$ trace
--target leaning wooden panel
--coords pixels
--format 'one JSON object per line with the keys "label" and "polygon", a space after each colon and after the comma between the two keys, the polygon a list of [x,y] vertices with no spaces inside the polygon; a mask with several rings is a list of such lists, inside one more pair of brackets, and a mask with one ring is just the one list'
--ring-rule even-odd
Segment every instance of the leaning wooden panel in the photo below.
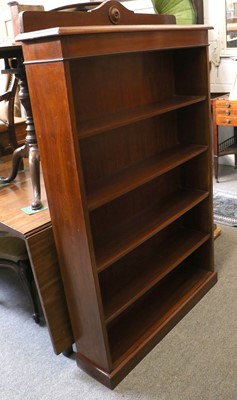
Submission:
{"label": "leaning wooden panel", "polygon": [[[83,11],[83,3],[69,7],[70,10],[57,12],[53,10],[47,13],[38,11],[37,15],[28,10],[23,13],[20,20],[20,30],[16,33],[28,32],[55,27],[96,25],[98,26],[110,24],[113,18],[115,22],[118,16],[116,11],[118,6],[120,8],[124,11],[120,16],[119,20],[120,24],[128,25],[130,23],[139,25],[140,24],[175,24],[175,17],[172,15],[160,15],[148,14],[142,15],[138,13],[136,14],[132,11],[125,9],[122,5],[118,5],[117,2],[110,1],[110,3],[101,5],[85,4],[85,7]],[[92,8],[96,8],[96,13],[92,12],[89,13],[85,12],[86,6]],[[104,9],[110,10],[113,5],[116,5],[116,9],[110,11],[110,16],[108,19],[108,14]],[[74,6],[83,12],[74,12]],[[14,7],[12,7],[13,11]]]}
{"label": "leaning wooden panel", "polygon": [[33,271],[44,314],[53,346],[56,353],[59,354],[68,349],[74,342],[66,301],[59,266],[51,225],[50,227],[44,229],[37,234],[33,235],[26,239],[26,244],[31,263],[33,267]]}

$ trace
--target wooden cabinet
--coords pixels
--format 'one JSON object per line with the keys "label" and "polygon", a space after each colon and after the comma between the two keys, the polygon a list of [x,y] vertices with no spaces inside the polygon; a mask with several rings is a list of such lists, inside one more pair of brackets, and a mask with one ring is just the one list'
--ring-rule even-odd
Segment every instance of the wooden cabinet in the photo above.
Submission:
{"label": "wooden cabinet", "polygon": [[[212,99],[213,113],[213,133],[214,155],[214,169],[216,181],[218,182],[218,177],[219,167],[218,163],[219,157],[231,154],[234,154],[235,158],[235,167],[237,167],[237,100],[229,100],[228,95],[229,94]],[[220,141],[219,136],[219,126],[233,126],[233,135],[227,139]]]}
{"label": "wooden cabinet", "polygon": [[[209,76],[207,54],[208,39],[206,26],[144,25],[132,25],[132,16],[119,3],[111,2],[92,12],[95,21],[96,13],[106,15],[114,8],[114,15],[120,15],[123,25],[83,26],[51,29],[21,35],[30,95],[55,238],[77,351],[77,364],[108,387],[115,387],[126,375],[202,297],[216,283],[216,274],[213,270],[213,246],[212,183],[210,129]],[[131,24],[125,25],[127,13]],[[53,13],[54,22],[58,17]]]}

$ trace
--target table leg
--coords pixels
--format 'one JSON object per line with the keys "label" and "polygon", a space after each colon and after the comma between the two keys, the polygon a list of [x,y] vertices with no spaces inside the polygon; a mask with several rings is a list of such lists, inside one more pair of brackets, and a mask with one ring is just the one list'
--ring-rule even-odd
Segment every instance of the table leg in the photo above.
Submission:
{"label": "table leg", "polygon": [[219,182],[218,178],[219,168],[218,158],[219,154],[219,138],[218,134],[219,134],[218,130],[218,126],[216,123],[216,105],[214,101],[213,106],[213,141],[214,159],[214,170],[215,178],[217,183]]}
{"label": "table leg", "polygon": [[21,68],[20,72],[17,76],[19,81],[20,88],[19,93],[19,99],[21,103],[25,110],[26,116],[26,136],[25,143],[26,141],[25,149],[27,149],[29,161],[29,167],[33,190],[33,199],[31,205],[32,209],[36,210],[42,207],[41,199],[40,184],[40,159],[35,130],[34,125],[29,94],[26,76],[25,69]]}
{"label": "table leg", "polygon": [[39,152],[37,144],[29,146],[29,165],[30,175],[32,183],[33,189],[33,199],[31,205],[32,209],[36,210],[42,207],[41,199],[40,180],[40,159]]}
{"label": "table leg", "polygon": [[26,137],[24,146],[16,149],[13,154],[13,158],[12,171],[8,177],[0,177],[0,183],[8,183],[15,179],[21,162],[22,158],[27,157],[29,158],[29,167],[33,190],[33,197],[31,207],[34,210],[40,209],[42,206],[41,200],[40,181],[40,159],[34,125],[30,101],[28,88],[25,70],[21,59],[19,63],[15,70],[13,70],[17,78],[18,78],[20,90],[19,91],[19,99],[25,111],[26,117]]}
{"label": "table leg", "polygon": [[[237,143],[237,127],[234,127],[234,134],[235,146]],[[237,166],[237,155],[235,152],[234,157],[235,161],[235,165],[234,167],[236,170]]]}
{"label": "table leg", "polygon": [[218,162],[218,156],[216,155],[214,155],[214,171],[216,182],[219,183],[218,176],[219,165]]}

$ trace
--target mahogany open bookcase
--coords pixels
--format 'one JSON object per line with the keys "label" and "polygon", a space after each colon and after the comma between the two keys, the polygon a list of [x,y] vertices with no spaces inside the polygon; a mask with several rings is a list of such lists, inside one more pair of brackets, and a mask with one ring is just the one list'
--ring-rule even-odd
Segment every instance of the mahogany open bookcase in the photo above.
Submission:
{"label": "mahogany open bookcase", "polygon": [[33,25],[49,29],[25,33],[18,36],[22,43],[31,102],[55,239],[77,352],[77,362],[80,367],[110,388],[114,388],[143,357],[160,341],[215,283],[217,278],[213,266],[213,237],[212,186],[208,51],[208,27],[203,25],[187,26],[176,26],[172,17],[164,17],[165,25],[159,15],[137,16],[113,0],[90,12],[44,12],[24,13],[22,17],[24,30]]}

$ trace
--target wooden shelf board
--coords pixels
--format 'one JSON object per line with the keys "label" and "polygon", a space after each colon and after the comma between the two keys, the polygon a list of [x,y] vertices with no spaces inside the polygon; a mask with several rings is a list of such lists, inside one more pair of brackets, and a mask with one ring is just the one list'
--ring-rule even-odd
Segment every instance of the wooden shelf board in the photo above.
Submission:
{"label": "wooden shelf board", "polygon": [[201,154],[207,150],[207,146],[194,145],[190,145],[182,146],[180,145],[166,151],[131,167],[123,170],[111,177],[98,181],[89,192],[87,198],[89,210],[93,210],[122,195],[136,188],[169,171],[195,157]]}
{"label": "wooden shelf board", "polygon": [[120,227],[104,236],[99,238],[95,244],[95,251],[98,273],[128,253],[166,227],[184,214],[207,197],[209,193],[208,192],[193,190],[181,190],[177,193],[174,193],[171,198],[164,202],[164,205],[158,209],[154,209],[147,211],[126,223],[120,225]]}
{"label": "wooden shelf board", "polygon": [[206,96],[174,96],[172,98],[158,102],[154,104],[140,106],[135,109],[130,110],[122,111],[116,114],[106,115],[106,117],[102,117],[90,120],[82,121],[78,121],[79,139],[81,139],[113,129],[149,118],[188,106],[206,100]]}
{"label": "wooden shelf board", "polygon": [[[126,282],[124,282],[122,287],[115,283],[112,286],[111,292],[108,292],[106,298],[104,298],[106,323],[108,324],[133,303],[147,292],[160,281],[169,273],[189,256],[204,243],[210,238],[210,235],[195,231],[182,229],[172,236],[168,242],[161,245],[150,254],[144,257],[140,262],[144,265],[144,259],[146,259],[146,268],[139,268],[138,273]],[[172,252],[168,251],[172,246]]]}

